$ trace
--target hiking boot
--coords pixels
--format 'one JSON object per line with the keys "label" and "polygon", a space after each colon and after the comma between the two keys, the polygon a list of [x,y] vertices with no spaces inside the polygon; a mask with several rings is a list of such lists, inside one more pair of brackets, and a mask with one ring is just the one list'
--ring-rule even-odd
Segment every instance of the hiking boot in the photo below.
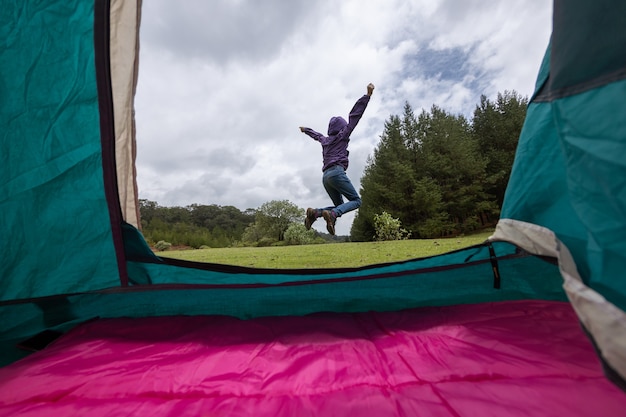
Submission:
{"label": "hiking boot", "polygon": [[318,216],[317,215],[317,210],[312,208],[307,208],[306,212],[306,216],[304,224],[305,224],[305,229],[310,230],[312,225],[316,220]]}
{"label": "hiking boot", "polygon": [[322,213],[322,215],[326,221],[327,226],[327,230],[330,234],[334,236],[335,234],[335,225],[337,216],[336,215],[333,211],[325,210]]}

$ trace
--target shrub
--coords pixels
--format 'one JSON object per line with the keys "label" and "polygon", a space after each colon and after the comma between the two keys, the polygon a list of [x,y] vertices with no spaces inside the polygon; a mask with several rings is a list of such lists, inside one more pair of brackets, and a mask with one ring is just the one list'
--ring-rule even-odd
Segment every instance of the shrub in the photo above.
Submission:
{"label": "shrub", "polygon": [[383,210],[383,213],[374,215],[374,222],[376,234],[375,239],[379,241],[396,240],[404,240],[410,238],[410,233],[401,227],[401,223],[399,219],[393,217]]}
{"label": "shrub", "polygon": [[159,240],[155,245],[155,248],[159,251],[164,251],[169,249],[172,245],[172,244],[163,240]]}
{"label": "shrub", "polygon": [[285,232],[284,237],[285,242],[290,245],[300,245],[309,244],[313,243],[316,237],[315,233],[312,229],[307,231],[306,228],[303,224],[299,223],[294,223],[289,226]]}

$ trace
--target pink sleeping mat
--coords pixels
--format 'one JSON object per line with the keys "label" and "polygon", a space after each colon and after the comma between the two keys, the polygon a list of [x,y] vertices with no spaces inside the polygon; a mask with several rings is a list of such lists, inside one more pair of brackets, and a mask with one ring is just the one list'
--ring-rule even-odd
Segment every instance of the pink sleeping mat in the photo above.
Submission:
{"label": "pink sleeping mat", "polygon": [[381,313],[322,313],[301,317],[276,317],[245,320],[221,316],[191,316],[101,319],[79,325],[43,350],[0,369],[0,416],[83,416],[96,417],[135,416],[268,416],[465,416],[488,417],[570,416],[626,417],[626,394],[605,378],[598,358],[568,302],[517,301],[427,308]]}

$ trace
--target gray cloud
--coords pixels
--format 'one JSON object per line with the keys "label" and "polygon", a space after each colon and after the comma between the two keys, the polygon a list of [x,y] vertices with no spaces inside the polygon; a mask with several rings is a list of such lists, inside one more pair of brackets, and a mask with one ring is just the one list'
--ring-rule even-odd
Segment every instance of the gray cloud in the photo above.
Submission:
{"label": "gray cloud", "polygon": [[252,60],[268,60],[278,53],[283,43],[292,31],[301,26],[317,3],[304,0],[272,0],[260,2],[251,0],[230,1],[226,0],[187,0],[182,2],[160,1],[144,2],[142,22],[142,40],[166,50],[177,56],[223,62],[237,59]]}

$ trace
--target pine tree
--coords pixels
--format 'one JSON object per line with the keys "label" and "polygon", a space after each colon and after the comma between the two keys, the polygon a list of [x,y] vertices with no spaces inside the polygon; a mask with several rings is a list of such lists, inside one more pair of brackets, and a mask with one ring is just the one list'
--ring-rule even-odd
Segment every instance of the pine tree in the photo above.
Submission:
{"label": "pine tree", "polygon": [[373,156],[369,158],[361,182],[361,192],[362,204],[352,226],[351,234],[352,240],[373,240],[375,233],[373,220],[375,215],[385,211],[394,217],[402,217],[402,214],[411,209],[412,194],[415,187],[414,173],[409,162],[410,154],[406,148],[402,131],[402,122],[398,116],[391,116],[389,121],[385,122],[384,130],[378,146],[375,150]]}
{"label": "pine tree", "polygon": [[481,226],[481,212],[486,209],[490,212],[493,205],[488,204],[494,199],[485,192],[484,187],[486,177],[485,172],[486,160],[479,152],[478,144],[471,134],[470,124],[463,115],[453,115],[434,105],[429,113],[424,111],[417,120],[425,134],[421,149],[423,162],[427,173],[427,177],[431,178],[439,185],[443,204],[443,210],[448,216],[447,221],[441,224],[440,234],[447,234],[471,231]]}
{"label": "pine tree", "polygon": [[472,132],[479,146],[482,153],[487,159],[486,171],[487,177],[486,182],[490,186],[486,189],[490,194],[494,195],[499,208],[501,208],[509,178],[519,137],[525,118],[528,98],[520,96],[514,91],[509,92],[505,90],[504,94],[498,93],[496,102],[494,104],[483,95],[480,100],[480,104],[476,106],[473,117]]}

